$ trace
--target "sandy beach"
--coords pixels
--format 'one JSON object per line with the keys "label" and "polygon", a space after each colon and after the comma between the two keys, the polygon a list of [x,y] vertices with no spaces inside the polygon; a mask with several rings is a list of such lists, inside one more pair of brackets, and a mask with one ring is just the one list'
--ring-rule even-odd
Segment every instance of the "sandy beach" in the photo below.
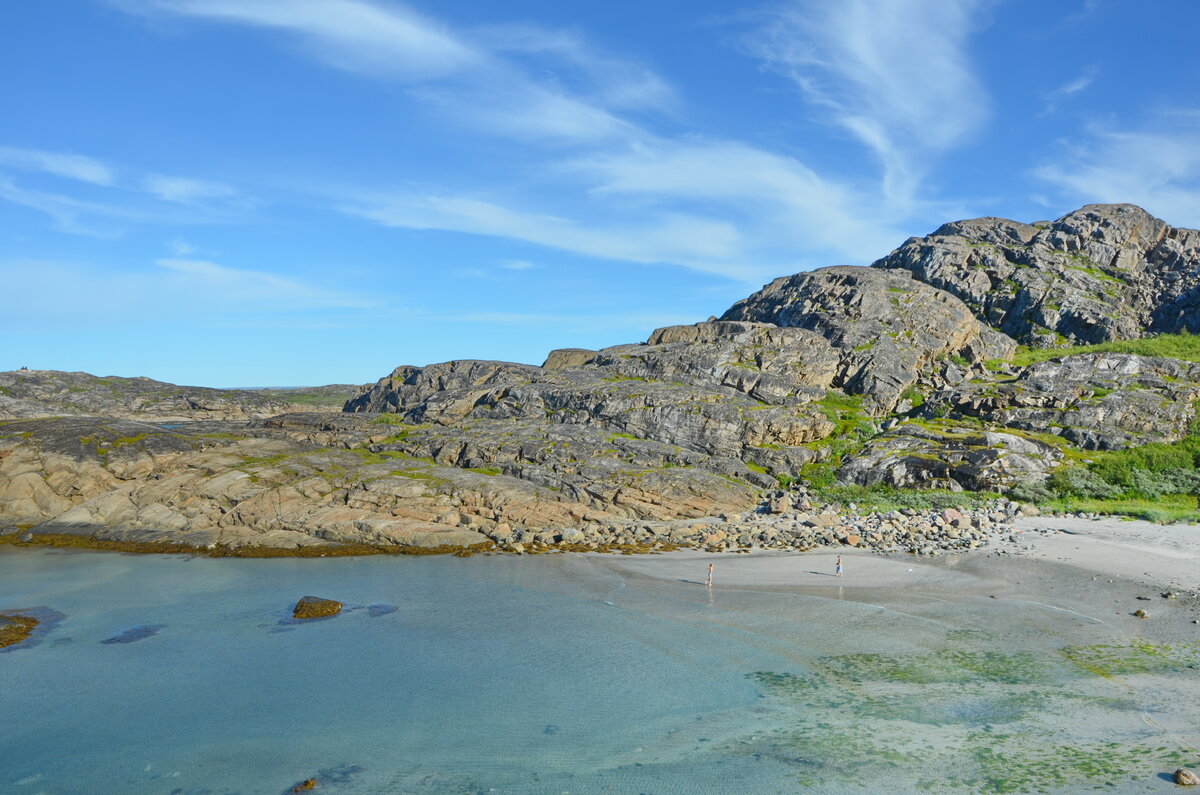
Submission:
{"label": "sandy beach", "polygon": [[[806,552],[759,551],[715,554],[687,550],[649,556],[608,558],[606,564],[623,575],[702,586],[709,562],[715,564],[714,588],[792,592],[895,606],[915,597],[956,600],[993,599],[1022,602],[1039,611],[1058,611],[1115,627],[1123,635],[1173,641],[1200,639],[1200,525],[1165,525],[1116,519],[1093,520],[1051,517],[1030,517],[1017,520],[1012,533],[988,548],[930,558],[906,554],[886,554],[857,549],[823,549]],[[844,576],[834,577],[838,554],[844,559]],[[1140,608],[1150,615],[1147,621],[1133,615]]]}

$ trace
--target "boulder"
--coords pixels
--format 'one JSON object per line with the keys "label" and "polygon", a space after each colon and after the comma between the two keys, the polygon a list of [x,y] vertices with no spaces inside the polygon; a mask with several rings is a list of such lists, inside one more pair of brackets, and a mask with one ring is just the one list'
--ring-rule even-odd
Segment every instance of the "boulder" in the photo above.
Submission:
{"label": "boulder", "polygon": [[307,619],[331,617],[338,615],[344,605],[338,601],[312,596],[304,596],[296,604],[293,609],[293,619]]}
{"label": "boulder", "polygon": [[1179,768],[1174,773],[1173,780],[1177,785],[1186,786],[1195,786],[1200,785],[1200,777],[1192,770],[1185,768]]}

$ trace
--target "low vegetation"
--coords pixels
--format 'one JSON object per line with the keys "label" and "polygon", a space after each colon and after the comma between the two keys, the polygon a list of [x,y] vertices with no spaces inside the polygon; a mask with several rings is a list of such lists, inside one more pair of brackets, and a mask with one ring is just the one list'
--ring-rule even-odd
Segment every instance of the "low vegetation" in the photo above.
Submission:
{"label": "low vegetation", "polygon": [[885,511],[910,509],[918,511],[951,508],[974,507],[981,503],[995,499],[1000,495],[990,492],[955,492],[944,490],[924,490],[898,489],[888,486],[833,485],[813,489],[812,494],[818,501],[843,506],[854,505],[860,510]]}
{"label": "low vegetation", "polygon": [[1014,356],[1011,365],[1017,367],[1024,367],[1044,361],[1074,355],[1097,353],[1122,353],[1162,357],[1168,357],[1190,362],[1200,362],[1200,335],[1183,334],[1166,334],[1138,339],[1112,341],[1094,345],[1059,348],[1031,348],[1022,346]]}
{"label": "low vegetation", "polygon": [[1061,468],[1052,474],[1045,484],[1022,484],[1012,491],[1014,498],[1035,502],[1049,509],[1132,516],[1158,522],[1200,519],[1197,496],[1200,492],[1200,432],[1194,428],[1191,435],[1176,443],[1152,443],[1120,450],[1090,453],[1088,462]]}

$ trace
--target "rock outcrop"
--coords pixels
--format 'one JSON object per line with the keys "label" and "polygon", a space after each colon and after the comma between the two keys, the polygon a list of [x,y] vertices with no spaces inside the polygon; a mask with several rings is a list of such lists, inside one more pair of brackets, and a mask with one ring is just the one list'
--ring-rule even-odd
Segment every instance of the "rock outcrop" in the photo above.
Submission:
{"label": "rock outcrop", "polygon": [[1044,480],[1048,474],[1063,458],[1063,453],[1056,447],[1014,432],[998,432],[940,422],[909,422],[884,432],[871,440],[838,472],[844,482],[860,485],[884,485],[904,489],[943,489],[951,491],[1006,491],[1018,483]]}
{"label": "rock outcrop", "polygon": [[837,364],[831,385],[848,393],[868,396],[880,414],[895,408],[905,390],[924,380],[929,383],[955,380],[957,373],[938,366],[939,361],[951,356],[963,357],[968,363],[1012,356],[1016,343],[978,321],[958,297],[915,280],[908,271],[843,266],[827,268],[778,279],[730,308],[721,319],[728,321],[755,321],[810,330],[821,336],[836,353]]}
{"label": "rock outcrop", "polygon": [[1200,330],[1200,231],[1173,228],[1134,205],[1089,205],[1052,223],[1030,225],[997,218],[983,218],[946,224],[925,238],[913,238],[873,266],[882,269],[906,269],[921,281],[957,296],[984,322],[1026,345],[1045,347],[1097,343],[1158,333]]}
{"label": "rock outcrop", "polygon": [[942,416],[979,418],[996,425],[1056,435],[1086,450],[1110,450],[1151,442],[1173,442],[1185,437],[1196,418],[1196,401],[1200,399],[1200,365],[1167,358],[1110,353],[1073,355],[1028,366],[1016,378],[973,381],[933,395],[927,409]]}
{"label": "rock outcrop", "polygon": [[[357,545],[376,549],[439,550],[496,544],[517,551],[547,547],[648,549],[655,545],[805,544],[829,541],[817,524],[783,538],[773,528],[745,531],[764,491],[803,481],[915,489],[1006,491],[1017,484],[1037,484],[1074,454],[1184,438],[1197,421],[1200,365],[1172,358],[1070,347],[1200,328],[1200,231],[1173,228],[1131,205],[1092,205],[1049,223],[1025,224],[992,217],[956,222],[908,242],[870,267],[838,266],[779,278],[710,321],[658,329],[646,341],[594,350],[552,350],[542,365],[469,360],[398,368],[374,384],[352,390],[336,386],[290,392],[179,387],[154,381],[38,371],[0,372],[0,535],[182,544],[224,550],[263,546],[316,554]],[[931,536],[899,528],[898,547],[920,551]],[[890,518],[858,528],[890,542]],[[1027,350],[1014,360],[1018,345],[1062,349],[1058,359]],[[295,411],[321,407],[345,395],[343,412]]]}

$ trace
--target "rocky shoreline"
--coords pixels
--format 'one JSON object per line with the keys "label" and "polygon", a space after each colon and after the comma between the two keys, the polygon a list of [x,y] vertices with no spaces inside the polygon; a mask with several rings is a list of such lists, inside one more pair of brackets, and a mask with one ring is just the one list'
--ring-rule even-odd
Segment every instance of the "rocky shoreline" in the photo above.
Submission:
{"label": "rocky shoreline", "polygon": [[1038,513],[1035,507],[1000,498],[968,508],[869,510],[815,503],[803,489],[769,491],[755,510],[733,515],[721,515],[694,520],[593,525],[563,529],[514,529],[502,523],[484,534],[488,540],[474,545],[410,546],[329,542],[286,547],[253,545],[193,544],[168,540],[162,532],[125,533],[117,540],[86,534],[36,532],[29,529],[0,530],[0,544],[84,548],[137,553],[195,554],[213,557],[324,557],[387,554],[452,554],[460,556],[492,552],[521,554],[588,553],[646,554],[692,548],[711,552],[747,552],[753,549],[805,551],[821,548],[847,548],[892,553],[909,553],[930,557],[986,547],[1000,540],[1016,541],[1013,520]]}
{"label": "rocky shoreline", "polygon": [[491,535],[499,550],[520,553],[554,551],[604,551],[609,550],[654,551],[668,547],[700,549],[713,552],[747,551],[754,549],[805,551],[814,549],[847,547],[882,552],[902,552],[931,556],[980,548],[1000,539],[1014,538],[1013,519],[1037,512],[1035,508],[1001,498],[981,503],[971,508],[871,510],[859,511],[855,505],[842,507],[813,502],[804,490],[769,492],[756,510],[736,515],[725,515],[687,522],[598,526],[560,531],[507,531]]}

